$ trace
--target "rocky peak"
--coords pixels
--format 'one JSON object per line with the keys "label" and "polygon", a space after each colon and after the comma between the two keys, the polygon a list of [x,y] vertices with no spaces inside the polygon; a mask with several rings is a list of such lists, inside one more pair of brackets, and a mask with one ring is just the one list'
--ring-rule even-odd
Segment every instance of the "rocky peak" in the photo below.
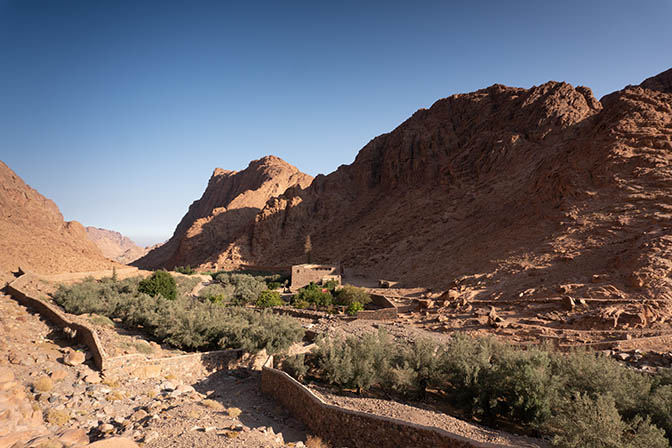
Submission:
{"label": "rocky peak", "polygon": [[254,222],[254,217],[272,197],[280,195],[293,186],[307,187],[312,181],[312,177],[301,172],[295,167],[275,156],[267,156],[249,163],[247,168],[241,171],[232,171],[219,168],[215,169],[201,198],[193,203],[177,227],[172,238],[164,245],[152,251],[136,263],[140,266],[153,267],[171,267],[182,264],[200,265],[237,238],[242,236],[247,228]]}
{"label": "rocky peak", "polygon": [[672,93],[672,68],[671,68],[659,74],[652,77],[648,78],[640,84],[640,88],[641,87],[648,89],[660,91],[664,93]]}

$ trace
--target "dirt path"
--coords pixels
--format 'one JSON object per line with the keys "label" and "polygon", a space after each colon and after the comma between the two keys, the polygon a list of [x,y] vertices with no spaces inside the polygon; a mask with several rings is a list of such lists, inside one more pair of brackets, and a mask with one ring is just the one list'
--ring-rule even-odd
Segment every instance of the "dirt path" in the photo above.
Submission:
{"label": "dirt path", "polygon": [[[78,430],[85,443],[114,436],[124,436],[151,447],[280,447],[289,442],[302,442],[306,440],[306,432],[302,425],[287,414],[274,403],[259,393],[259,373],[242,369],[191,378],[179,378],[174,375],[146,378],[137,378],[129,375],[101,374],[95,371],[84,346],[75,346],[58,330],[8,296],[0,294],[0,369],[6,369],[26,393],[26,399],[44,418],[44,428],[53,435],[66,429]],[[67,366],[64,360],[72,349],[86,354],[85,362]],[[0,415],[4,415],[6,403],[0,402]],[[233,407],[241,412],[226,410]]]}
{"label": "dirt path", "polygon": [[335,395],[327,389],[313,385],[311,389],[327,403],[354,410],[367,412],[378,415],[412,422],[420,425],[440,428],[452,433],[484,443],[493,443],[505,447],[538,448],[547,446],[540,440],[524,437],[515,436],[469,423],[450,416],[446,414],[386,400]]}

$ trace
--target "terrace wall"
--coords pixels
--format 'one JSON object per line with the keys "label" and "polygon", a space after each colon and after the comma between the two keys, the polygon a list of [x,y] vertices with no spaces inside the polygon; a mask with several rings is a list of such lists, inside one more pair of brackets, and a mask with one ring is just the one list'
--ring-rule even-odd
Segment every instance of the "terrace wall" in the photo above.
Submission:
{"label": "terrace wall", "polygon": [[267,365],[262,369],[261,391],[276,400],[317,435],[330,441],[333,445],[366,448],[398,447],[473,448],[495,448],[501,445],[477,442],[438,428],[424,426],[400,420],[352,410],[326,404],[306,387],[284,372]]}

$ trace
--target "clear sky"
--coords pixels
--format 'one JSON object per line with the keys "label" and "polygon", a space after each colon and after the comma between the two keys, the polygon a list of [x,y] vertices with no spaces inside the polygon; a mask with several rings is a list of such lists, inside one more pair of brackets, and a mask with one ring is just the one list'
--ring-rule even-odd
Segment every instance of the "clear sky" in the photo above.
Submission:
{"label": "clear sky", "polygon": [[309,174],[329,173],[342,164],[351,163],[359,149],[375,136],[392,130],[416,110],[452,94],[476,90],[497,83],[526,87],[553,80],[591,87],[597,98],[672,67],[672,2],[668,0],[546,1],[353,1],[272,1],[266,2],[102,0],[0,0],[0,158],[36,189],[57,203],[66,219],[120,231],[144,245],[168,238],[192,201],[200,197],[214,168],[244,169],[250,160],[269,154],[276,154]]}

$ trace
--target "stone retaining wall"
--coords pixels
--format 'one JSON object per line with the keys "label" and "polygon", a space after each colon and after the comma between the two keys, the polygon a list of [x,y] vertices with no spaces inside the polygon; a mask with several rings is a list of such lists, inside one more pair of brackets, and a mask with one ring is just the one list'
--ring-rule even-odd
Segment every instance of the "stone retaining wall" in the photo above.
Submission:
{"label": "stone retaining wall", "polygon": [[364,310],[357,313],[357,319],[374,320],[391,320],[396,319],[398,313],[395,304],[390,301],[387,297],[377,294],[371,294],[372,302],[379,309],[369,310]]}
{"label": "stone retaining wall", "polygon": [[216,351],[192,353],[163,358],[149,358],[141,354],[130,354],[107,359],[106,368],[117,373],[124,373],[138,377],[164,376],[171,373],[177,376],[183,376],[201,371],[206,372],[212,372],[225,369],[229,370],[235,368],[243,356],[243,350],[221,350]]}
{"label": "stone retaining wall", "polygon": [[300,383],[284,372],[271,367],[271,361],[263,368],[261,385],[263,393],[272,397],[319,436],[328,440],[334,445],[364,448],[398,447],[402,448],[423,446],[441,448],[495,448],[501,445],[477,442],[438,428],[424,426],[400,420],[347,409],[327,404]]}
{"label": "stone retaining wall", "polygon": [[93,358],[94,363],[97,368],[101,370],[105,369],[105,362],[106,356],[97,335],[93,330],[82,324],[67,319],[64,313],[54,305],[52,305],[38,298],[31,297],[20,289],[28,281],[37,278],[32,274],[28,274],[23,275],[8,285],[5,289],[8,294],[25,306],[35,311],[61,329],[69,328],[76,331],[75,338],[77,342],[87,346]]}
{"label": "stone retaining wall", "polygon": [[224,350],[193,353],[161,358],[151,358],[141,354],[134,354],[108,358],[94,329],[84,324],[71,320],[58,306],[28,295],[23,289],[26,283],[42,278],[34,274],[25,273],[5,287],[6,293],[18,301],[61,329],[69,328],[76,331],[75,338],[79,344],[86,345],[92,356],[95,367],[102,371],[115,371],[115,373],[125,373],[140,377],[153,377],[170,373],[182,375],[203,371],[210,372],[218,370],[231,368],[239,361],[243,354],[243,350]]}

